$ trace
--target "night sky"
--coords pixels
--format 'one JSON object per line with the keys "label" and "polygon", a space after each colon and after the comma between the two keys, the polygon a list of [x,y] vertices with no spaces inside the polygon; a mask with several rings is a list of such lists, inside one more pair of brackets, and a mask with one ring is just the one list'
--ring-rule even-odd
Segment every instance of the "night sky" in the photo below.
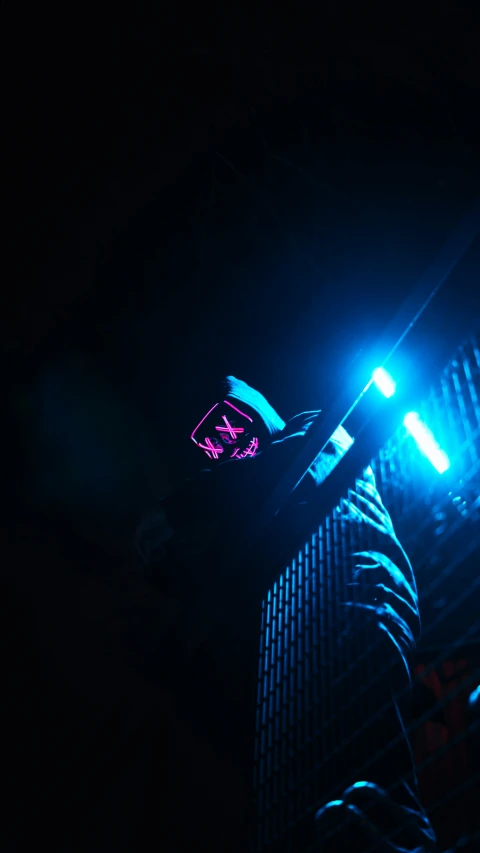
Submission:
{"label": "night sky", "polygon": [[[241,766],[193,724],[195,697],[168,692],[162,678],[163,628],[174,605],[131,574],[129,547],[137,522],[171,488],[204,463],[187,437],[215,396],[220,378],[230,372],[259,388],[286,419],[303,410],[325,408],[360,363],[479,191],[478,74],[478,9],[458,3],[440,3],[422,20],[414,5],[382,6],[367,19],[362,8],[339,3],[273,13],[265,5],[181,7],[148,20],[130,10],[125,19],[79,8],[22,10],[6,2],[0,7],[2,75],[4,242],[0,323],[6,371],[5,507],[7,555],[1,577],[7,756],[3,764],[11,816],[5,850],[24,850],[33,839],[46,841],[51,851],[179,849],[190,833],[209,838],[210,850],[243,850],[241,837],[226,841],[226,825],[243,827],[246,781]],[[479,279],[470,269],[432,314],[432,337],[463,319]]]}

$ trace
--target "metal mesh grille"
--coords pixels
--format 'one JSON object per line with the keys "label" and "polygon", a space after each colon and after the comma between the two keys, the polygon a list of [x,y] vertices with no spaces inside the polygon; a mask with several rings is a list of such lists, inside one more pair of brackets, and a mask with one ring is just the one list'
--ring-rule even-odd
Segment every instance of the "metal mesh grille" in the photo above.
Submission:
{"label": "metal mesh grille", "polygon": [[[479,482],[480,452],[480,354],[478,340],[472,337],[461,346],[419,412],[451,459],[450,475],[438,476],[402,425],[371,463],[382,499],[392,517],[397,535],[415,567],[423,625],[423,638],[417,654],[416,678],[435,698],[436,706],[418,714],[410,732],[423,800],[435,825],[436,816],[457,793],[478,790],[480,769],[475,738],[477,723],[466,720],[467,697],[480,680],[475,642],[480,638],[480,571],[478,565],[480,546]],[[309,829],[316,809],[327,801],[349,767],[356,766],[361,777],[363,757],[352,737],[360,703],[367,701],[369,679],[377,677],[375,656],[340,660],[336,652],[345,617],[338,604],[347,582],[347,556],[354,548],[350,531],[337,509],[321,523],[268,592],[262,607],[256,717],[255,786],[258,818],[255,850],[309,850]],[[348,676],[349,696],[355,698],[339,713],[332,686]],[[434,789],[439,772],[449,782]]]}

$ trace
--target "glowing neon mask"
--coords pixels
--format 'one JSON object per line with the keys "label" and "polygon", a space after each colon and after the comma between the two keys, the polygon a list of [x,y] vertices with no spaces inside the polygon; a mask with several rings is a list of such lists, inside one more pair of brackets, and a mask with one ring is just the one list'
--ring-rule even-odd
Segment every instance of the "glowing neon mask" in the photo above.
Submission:
{"label": "glowing neon mask", "polygon": [[254,434],[254,424],[252,418],[225,399],[223,402],[217,403],[210,409],[191,434],[191,438],[199,448],[203,450],[211,460],[226,461],[233,458],[240,459],[254,456],[258,450],[259,440]]}

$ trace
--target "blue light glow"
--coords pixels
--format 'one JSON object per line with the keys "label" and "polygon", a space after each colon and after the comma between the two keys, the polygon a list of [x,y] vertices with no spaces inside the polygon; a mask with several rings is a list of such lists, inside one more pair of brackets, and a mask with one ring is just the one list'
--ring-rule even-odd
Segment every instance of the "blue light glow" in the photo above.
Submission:
{"label": "blue light glow", "polygon": [[472,710],[474,710],[478,707],[480,710],[480,686],[475,690],[473,691],[469,698],[469,705]]}
{"label": "blue light glow", "polygon": [[387,371],[382,366],[374,370],[372,377],[373,381],[379,390],[387,399],[394,395],[396,388],[396,383]]}
{"label": "blue light glow", "polygon": [[327,809],[336,807],[344,805],[343,804],[343,800],[339,799],[335,800],[333,800],[329,802],[318,811],[317,816],[318,816],[322,813]]}
{"label": "blue light glow", "polygon": [[404,419],[404,425],[412,436],[421,452],[426,456],[431,463],[440,474],[444,473],[450,466],[449,460],[446,454],[439,446],[433,435],[429,429],[421,420],[419,416],[416,412],[409,412]]}

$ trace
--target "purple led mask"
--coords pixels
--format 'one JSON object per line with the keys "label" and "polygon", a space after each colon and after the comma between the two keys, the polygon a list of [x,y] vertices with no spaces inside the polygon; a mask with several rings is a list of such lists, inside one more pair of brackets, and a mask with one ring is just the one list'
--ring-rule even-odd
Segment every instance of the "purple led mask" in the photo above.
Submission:
{"label": "purple led mask", "polygon": [[216,404],[210,409],[191,434],[191,438],[199,448],[203,450],[211,460],[226,461],[233,458],[240,459],[254,456],[258,450],[259,440],[254,433],[255,429],[253,419],[228,401],[225,400]]}

